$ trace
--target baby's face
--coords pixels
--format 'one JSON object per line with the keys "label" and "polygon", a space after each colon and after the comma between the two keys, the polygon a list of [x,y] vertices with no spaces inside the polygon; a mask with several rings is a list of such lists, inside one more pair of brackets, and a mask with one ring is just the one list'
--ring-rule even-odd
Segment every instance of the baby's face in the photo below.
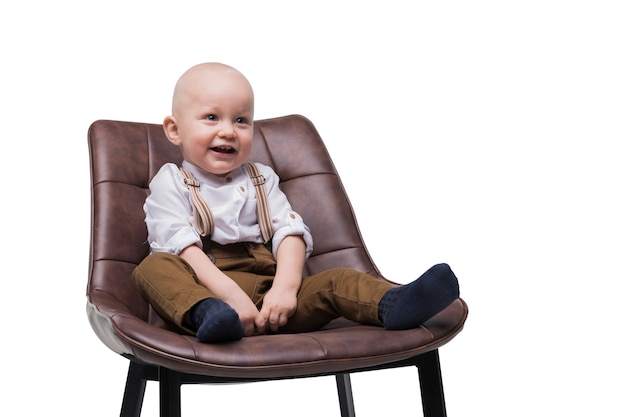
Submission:
{"label": "baby's face", "polygon": [[253,110],[254,100],[252,91],[247,81],[239,73],[223,72],[199,72],[188,84],[189,88],[184,89],[173,114],[177,128],[177,136],[169,139],[181,148],[184,159],[210,173],[217,175],[225,175],[242,165],[250,155],[253,133]]}

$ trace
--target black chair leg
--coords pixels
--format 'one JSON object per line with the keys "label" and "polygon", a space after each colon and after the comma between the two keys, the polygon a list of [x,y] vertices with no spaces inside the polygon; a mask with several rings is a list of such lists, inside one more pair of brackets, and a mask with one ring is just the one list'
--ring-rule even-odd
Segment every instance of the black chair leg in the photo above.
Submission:
{"label": "black chair leg", "polygon": [[338,393],[340,406],[341,416],[344,417],[355,417],[355,413],[353,397],[352,392],[351,382],[349,373],[342,374],[335,374],[336,380]]}
{"label": "black chair leg", "polygon": [[424,417],[446,417],[446,411],[444,393],[438,350],[434,350],[420,356],[417,365],[419,373],[423,412]]}
{"label": "black chair leg", "polygon": [[181,386],[182,382],[181,375],[177,372],[159,366],[159,385],[160,407],[160,417],[181,417]]}
{"label": "black chair leg", "polygon": [[144,397],[147,379],[146,377],[147,367],[148,366],[131,361],[130,362],[127,379],[123,398],[120,416],[123,417],[140,417]]}

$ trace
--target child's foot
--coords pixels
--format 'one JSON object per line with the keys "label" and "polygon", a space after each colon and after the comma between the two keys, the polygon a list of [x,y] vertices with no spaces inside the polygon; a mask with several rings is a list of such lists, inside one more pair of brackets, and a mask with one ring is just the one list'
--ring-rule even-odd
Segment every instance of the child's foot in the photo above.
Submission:
{"label": "child's foot", "polygon": [[409,329],[417,327],[444,309],[459,297],[459,288],[457,278],[447,264],[439,264],[432,267],[419,278],[411,283],[391,289],[384,294],[379,305],[379,316],[385,329],[392,330],[398,330]]}
{"label": "child's foot", "polygon": [[199,341],[205,343],[220,343],[236,341],[241,339],[244,335],[244,328],[236,311],[227,304],[216,298],[208,298],[198,303],[191,309],[190,318],[192,324],[196,330],[196,336]]}

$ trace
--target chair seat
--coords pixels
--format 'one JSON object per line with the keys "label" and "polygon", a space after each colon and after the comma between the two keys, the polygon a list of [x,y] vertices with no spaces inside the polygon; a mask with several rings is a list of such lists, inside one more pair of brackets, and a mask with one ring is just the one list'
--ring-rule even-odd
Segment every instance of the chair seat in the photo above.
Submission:
{"label": "chair seat", "polygon": [[344,319],[336,320],[320,331],[298,334],[282,334],[248,337],[238,342],[223,344],[202,344],[194,337],[180,334],[148,324],[127,312],[99,312],[94,305],[107,305],[107,301],[93,299],[88,308],[88,315],[98,334],[105,344],[118,353],[131,356],[141,361],[161,366],[180,372],[219,377],[251,379],[280,378],[307,375],[320,375],[376,366],[399,361],[436,349],[446,343],[461,331],[467,315],[467,305],[460,299],[417,329],[393,331],[393,337],[388,337],[390,332],[379,327],[359,325]]}

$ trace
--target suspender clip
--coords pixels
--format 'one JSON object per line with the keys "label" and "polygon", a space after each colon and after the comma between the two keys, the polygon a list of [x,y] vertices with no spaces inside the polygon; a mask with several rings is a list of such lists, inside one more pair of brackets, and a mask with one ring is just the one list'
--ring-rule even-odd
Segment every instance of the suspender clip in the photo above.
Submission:
{"label": "suspender clip", "polygon": [[263,185],[265,184],[265,180],[264,176],[263,176],[259,174],[259,175],[250,176],[251,179],[254,186],[258,186]]}
{"label": "suspender clip", "polygon": [[198,188],[200,187],[200,183],[194,179],[184,178],[184,181],[185,185],[189,187],[189,186],[193,187]]}

